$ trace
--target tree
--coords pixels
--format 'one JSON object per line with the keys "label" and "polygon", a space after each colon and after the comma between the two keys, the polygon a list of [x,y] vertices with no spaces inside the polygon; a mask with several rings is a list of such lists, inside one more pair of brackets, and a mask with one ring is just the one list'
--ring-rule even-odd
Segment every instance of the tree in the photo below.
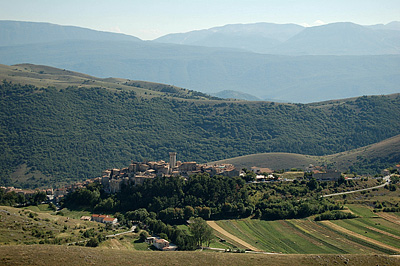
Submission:
{"label": "tree", "polygon": [[149,235],[147,232],[148,231],[144,231],[144,230],[140,232],[139,236],[141,241],[144,242],[147,238]]}
{"label": "tree", "polygon": [[194,216],[195,212],[193,207],[189,206],[185,206],[184,211],[184,217],[185,219],[189,219]]}
{"label": "tree", "polygon": [[87,247],[97,247],[99,245],[99,241],[97,237],[92,237],[86,244]]}
{"label": "tree", "polygon": [[307,185],[310,190],[314,190],[318,189],[319,185],[318,181],[314,178],[316,177],[312,177],[308,183],[307,184]]}
{"label": "tree", "polygon": [[42,191],[38,192],[36,192],[32,197],[32,203],[33,205],[37,205],[41,203],[47,199],[46,193]]}
{"label": "tree", "polygon": [[205,220],[200,217],[197,217],[190,221],[189,229],[193,236],[195,240],[196,245],[200,247],[204,243],[206,243],[209,247],[210,241],[211,241],[213,237],[213,233],[212,228],[208,226]]}

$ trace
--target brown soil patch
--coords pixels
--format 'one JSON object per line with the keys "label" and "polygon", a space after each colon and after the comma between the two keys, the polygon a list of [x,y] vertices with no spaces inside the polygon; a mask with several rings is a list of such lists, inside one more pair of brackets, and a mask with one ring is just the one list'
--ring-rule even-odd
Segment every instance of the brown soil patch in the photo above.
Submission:
{"label": "brown soil patch", "polygon": [[387,249],[400,253],[400,249],[386,244],[381,242],[359,234],[342,227],[333,223],[329,221],[324,221],[320,222],[331,228],[335,230],[355,237],[371,243],[377,246],[383,247],[383,248]]}
{"label": "brown soil patch", "polygon": [[248,243],[233,235],[228,232],[215,223],[215,221],[207,221],[207,224],[216,231],[218,232],[227,238],[228,238],[238,243],[248,249],[255,251],[262,251],[258,249],[249,244]]}

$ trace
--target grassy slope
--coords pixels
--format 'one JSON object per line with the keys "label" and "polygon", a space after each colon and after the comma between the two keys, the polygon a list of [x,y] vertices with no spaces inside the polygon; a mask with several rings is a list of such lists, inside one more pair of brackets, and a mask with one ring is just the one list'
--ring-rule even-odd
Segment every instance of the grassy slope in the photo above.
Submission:
{"label": "grassy slope", "polygon": [[32,246],[1,246],[0,251],[1,265],[48,265],[56,263],[59,265],[129,265],[135,262],[135,265],[331,265],[338,264],[361,265],[400,265],[400,258],[387,256],[375,255],[276,255],[254,254],[217,253],[205,252],[158,252],[134,251],[94,248],[72,247],[43,245],[41,246],[36,245]]}
{"label": "grassy slope", "polygon": [[[166,85],[151,82],[139,81],[132,81],[127,79],[115,78],[100,78],[76,72],[42,65],[24,64],[9,66],[0,64],[0,81],[5,79],[14,83],[29,84],[39,87],[46,87],[51,86],[60,89],[64,89],[70,86],[85,87],[83,88],[99,87],[106,88],[113,91],[118,90],[134,91],[139,96],[149,98],[160,96],[169,97],[167,94],[152,88],[157,88],[157,86],[164,86]],[[172,86],[168,86],[178,90],[178,95],[190,95],[192,92],[188,90]],[[197,98],[201,100],[202,96]],[[133,84],[138,86],[131,85]]]}
{"label": "grassy slope", "polygon": [[[67,217],[59,215],[54,215],[54,212],[46,209],[46,205],[39,205],[38,207],[20,208],[15,208],[4,206],[0,206],[0,245],[36,244],[45,239],[52,240],[58,239],[62,243],[66,243],[84,240],[82,236],[81,230],[104,227],[104,225],[95,222],[81,221],[79,219],[71,219]],[[36,230],[45,233],[47,237],[36,236],[32,233]],[[49,238],[47,232],[52,232],[53,236]]]}
{"label": "grassy slope", "polygon": [[306,168],[309,164],[320,165],[323,161],[317,156],[311,156],[298,154],[286,153],[263,153],[259,154],[255,154],[242,156],[209,163],[211,164],[216,163],[228,163],[233,164],[239,168],[249,168],[253,166],[262,167],[267,167],[273,169]]}
{"label": "grassy slope", "polygon": [[[365,245],[361,242],[354,241],[322,226],[318,223],[306,220],[264,221],[246,219],[240,220],[218,221],[220,225],[251,244],[257,245],[265,250],[293,254],[291,255],[242,254],[207,252],[146,252],[148,246],[135,243],[136,235],[127,235],[105,241],[97,248],[89,248],[61,245],[25,245],[29,243],[37,243],[37,239],[32,236],[28,230],[19,230],[19,224],[26,223],[25,228],[34,227],[55,231],[58,237],[71,237],[73,232],[78,235],[77,227],[96,227],[100,224],[89,222],[83,222],[75,219],[52,215],[43,205],[29,210],[20,209],[9,207],[1,207],[1,224],[0,265],[49,265],[57,261],[57,265],[87,265],[91,264],[102,265],[122,265],[134,261],[139,265],[219,265],[228,263],[234,265],[314,265],[327,264],[374,265],[378,264],[395,265],[400,263],[399,258],[380,255],[386,250],[374,249],[374,245]],[[374,226],[373,222],[379,221],[378,229],[400,237],[399,229],[389,222],[381,219],[365,220],[359,219],[352,222],[359,223],[362,228],[357,230],[363,230],[369,226]],[[30,218],[26,215],[32,211],[37,214],[36,219]],[[376,238],[383,242],[386,237],[376,234]],[[60,232],[65,226],[69,227],[66,232]],[[296,254],[319,254],[321,255],[295,255]],[[397,245],[393,240],[387,244]],[[360,254],[378,254],[376,255],[362,255]]]}
{"label": "grassy slope", "polygon": [[356,163],[361,163],[365,160],[375,160],[379,158],[383,158],[388,157],[392,158],[400,156],[400,135],[396,136],[375,144],[370,145],[360,148],[336,154],[324,156],[315,156],[287,153],[265,153],[248,155],[217,161],[211,163],[230,163],[241,168],[249,168],[253,166],[262,167],[267,167],[273,169],[277,169],[304,168],[311,164],[317,165],[328,164],[337,169],[344,171],[348,170],[350,166]]}

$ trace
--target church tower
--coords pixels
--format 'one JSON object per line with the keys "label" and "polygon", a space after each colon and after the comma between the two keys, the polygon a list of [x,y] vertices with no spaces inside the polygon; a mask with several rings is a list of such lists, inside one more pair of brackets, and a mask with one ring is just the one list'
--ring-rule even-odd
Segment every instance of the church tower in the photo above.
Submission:
{"label": "church tower", "polygon": [[169,154],[170,158],[169,163],[170,168],[170,172],[172,172],[172,169],[176,167],[176,157],[177,153],[175,152],[170,152]]}

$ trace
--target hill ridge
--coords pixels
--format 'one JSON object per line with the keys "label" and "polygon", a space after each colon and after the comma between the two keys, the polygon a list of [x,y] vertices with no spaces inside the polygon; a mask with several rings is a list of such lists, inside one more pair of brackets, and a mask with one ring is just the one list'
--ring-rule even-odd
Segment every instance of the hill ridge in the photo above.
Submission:
{"label": "hill ridge", "polygon": [[[272,153],[252,154],[211,162],[208,164],[213,164],[230,163],[236,165],[241,168],[249,168],[253,166],[269,168],[277,170],[282,169],[300,168],[305,169],[309,164],[318,165],[322,165],[339,170],[344,172],[349,170],[364,173],[367,171],[377,172],[386,167],[392,166],[400,161],[400,135],[398,135],[379,142],[362,147],[334,154],[322,156],[316,156],[301,154],[277,152]],[[374,161],[376,165],[373,165]]]}

